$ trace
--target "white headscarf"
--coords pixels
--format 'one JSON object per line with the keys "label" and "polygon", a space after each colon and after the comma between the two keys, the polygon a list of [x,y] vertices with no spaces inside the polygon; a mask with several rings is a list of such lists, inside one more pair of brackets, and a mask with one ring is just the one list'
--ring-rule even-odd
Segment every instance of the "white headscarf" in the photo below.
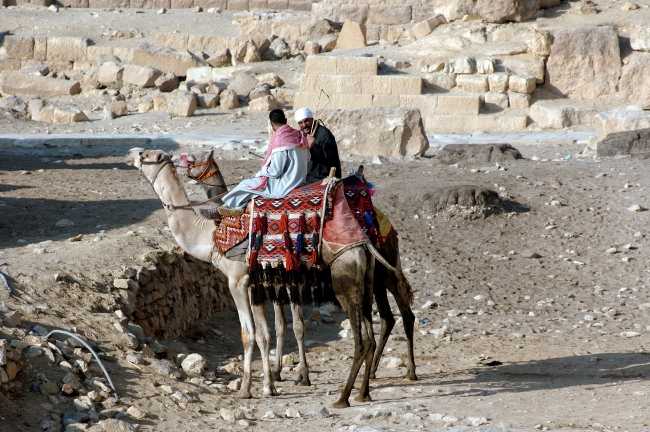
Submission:
{"label": "white headscarf", "polygon": [[301,108],[296,111],[294,115],[296,123],[298,123],[303,120],[311,118],[313,118],[313,114],[312,113],[309,109],[305,108]]}

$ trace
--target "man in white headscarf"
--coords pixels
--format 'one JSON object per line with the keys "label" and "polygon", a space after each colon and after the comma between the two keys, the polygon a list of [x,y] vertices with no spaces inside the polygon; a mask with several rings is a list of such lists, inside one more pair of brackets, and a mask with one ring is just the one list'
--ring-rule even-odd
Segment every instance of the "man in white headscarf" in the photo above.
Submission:
{"label": "man in white headscarf", "polygon": [[341,167],[336,140],[332,133],[320,121],[315,122],[311,111],[306,108],[300,108],[295,113],[295,120],[301,131],[308,135],[312,135],[316,140],[309,150],[311,157],[308,167],[307,176],[305,182],[308,184],[318,182],[327,177],[328,177],[331,166],[336,168],[336,177],[341,179]]}

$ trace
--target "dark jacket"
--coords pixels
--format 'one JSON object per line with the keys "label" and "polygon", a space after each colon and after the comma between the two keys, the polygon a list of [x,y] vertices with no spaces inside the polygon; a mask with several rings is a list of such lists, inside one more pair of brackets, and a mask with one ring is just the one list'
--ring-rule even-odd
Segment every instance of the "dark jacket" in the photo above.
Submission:
{"label": "dark jacket", "polygon": [[320,122],[315,134],[315,141],[314,146],[310,149],[311,159],[308,166],[308,171],[306,179],[306,184],[311,184],[319,181],[328,176],[331,167],[336,167],[336,177],[341,179],[341,166],[339,158],[338,150],[335,138],[331,132]]}

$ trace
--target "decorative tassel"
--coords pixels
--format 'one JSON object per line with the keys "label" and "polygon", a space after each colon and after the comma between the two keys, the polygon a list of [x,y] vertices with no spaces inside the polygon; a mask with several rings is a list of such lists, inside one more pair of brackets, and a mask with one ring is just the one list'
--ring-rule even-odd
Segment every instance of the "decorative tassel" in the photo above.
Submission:
{"label": "decorative tassel", "polygon": [[366,223],[368,227],[369,228],[373,227],[373,220],[372,216],[369,211],[365,211],[367,212],[364,212],[364,216]]}
{"label": "decorative tassel", "polygon": [[290,289],[291,303],[295,305],[299,305],[301,301],[300,298],[300,290],[296,280],[298,276],[299,278],[299,273],[297,272],[291,272],[289,278],[290,276]]}
{"label": "decorative tassel", "polygon": [[301,265],[301,271],[300,273],[301,277],[302,293],[301,297],[302,301],[302,306],[311,306],[313,301],[310,282],[309,278],[310,272],[306,267],[303,262]]}
{"label": "decorative tassel", "polygon": [[299,262],[296,256],[292,251],[291,240],[289,232],[285,230],[284,235],[285,251],[286,271],[299,271]]}
{"label": "decorative tassel", "polygon": [[259,230],[262,234],[263,235],[267,235],[268,231],[268,223],[266,214],[264,213],[259,217],[260,221]]}
{"label": "decorative tassel", "polygon": [[297,235],[296,244],[296,250],[298,254],[304,254],[306,253],[304,248],[303,239],[303,235],[304,234],[300,233]]}
{"label": "decorative tassel", "polygon": [[289,222],[287,213],[286,212],[281,214],[279,225],[279,230],[280,232],[284,232],[289,230]]}
{"label": "decorative tassel", "polygon": [[317,213],[313,213],[315,214],[310,218],[311,231],[315,234],[319,232],[320,228],[320,219]]}
{"label": "decorative tassel", "polygon": [[257,233],[261,231],[261,222],[259,214],[258,214],[253,221],[252,228],[253,233]]}
{"label": "decorative tassel", "polygon": [[314,232],[312,237],[311,244],[312,249],[311,254],[311,259],[312,265],[316,265],[318,261],[318,242],[319,238],[317,233],[315,232]]}
{"label": "decorative tassel", "polygon": [[290,303],[290,300],[287,288],[283,285],[278,288],[277,302],[275,302],[279,305],[286,305]]}
{"label": "decorative tassel", "polygon": [[252,276],[257,271],[258,267],[258,250],[251,248],[249,258],[249,274]]}
{"label": "decorative tassel", "polygon": [[299,226],[299,232],[303,234],[307,233],[308,231],[307,223],[305,217],[304,213],[301,213],[299,216],[298,222]]}
{"label": "decorative tassel", "polygon": [[269,264],[265,264],[267,265],[263,265],[263,282],[265,287],[271,287],[274,291],[273,285],[274,279],[272,266]]}
{"label": "decorative tassel", "polygon": [[277,293],[276,303],[280,305],[285,305],[290,303],[290,301],[287,290],[285,282],[286,276],[286,272],[284,267],[281,261],[276,269],[276,277],[279,285]]}
{"label": "decorative tassel", "polygon": [[266,299],[265,290],[261,278],[260,270],[258,269],[253,272],[250,277],[251,283],[251,298],[253,306],[265,305]]}

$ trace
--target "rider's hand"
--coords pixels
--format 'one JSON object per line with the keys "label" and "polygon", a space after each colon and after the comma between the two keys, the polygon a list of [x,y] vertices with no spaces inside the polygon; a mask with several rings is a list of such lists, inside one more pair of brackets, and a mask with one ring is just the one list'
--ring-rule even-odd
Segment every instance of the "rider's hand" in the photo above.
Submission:
{"label": "rider's hand", "polygon": [[315,137],[308,135],[307,138],[308,144],[310,149],[311,148],[314,146],[315,141]]}

